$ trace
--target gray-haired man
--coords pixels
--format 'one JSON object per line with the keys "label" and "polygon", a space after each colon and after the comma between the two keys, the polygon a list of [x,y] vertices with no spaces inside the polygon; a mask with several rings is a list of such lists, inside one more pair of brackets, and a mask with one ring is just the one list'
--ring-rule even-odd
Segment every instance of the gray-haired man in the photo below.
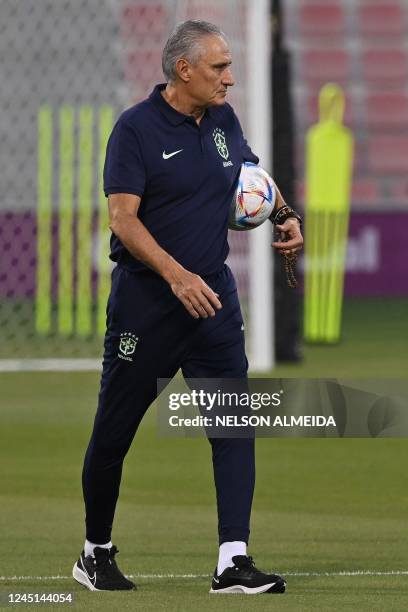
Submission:
{"label": "gray-haired man", "polygon": [[[115,562],[116,549],[110,539],[123,462],[143,415],[157,396],[157,378],[172,378],[180,368],[186,378],[233,378],[246,381],[247,371],[242,317],[234,279],[225,262],[228,252],[227,236],[229,207],[243,161],[259,162],[244,139],[238,119],[225,100],[228,88],[234,84],[230,68],[231,56],[224,34],[215,26],[202,21],[190,21],[179,25],[166,44],[163,54],[163,69],[168,82],[157,86],[148,99],[123,113],[114,128],[108,144],[104,176],[104,189],[109,198],[110,226],[112,230],[111,257],[117,264],[112,276],[112,288],[109,300],[101,390],[94,428],[84,462],[83,487],[86,510],[86,540],[84,549],[73,570],[74,578],[91,590],[126,590],[136,587],[122,575]],[[255,477],[254,438],[211,438],[219,524],[219,556],[210,592],[255,594],[266,592],[284,592],[286,583],[282,577],[258,571],[246,550]],[[273,244],[277,248],[295,252],[302,244],[298,223],[288,206],[279,227],[289,240]],[[284,203],[279,196],[278,209]],[[220,137],[224,144],[220,152]]]}

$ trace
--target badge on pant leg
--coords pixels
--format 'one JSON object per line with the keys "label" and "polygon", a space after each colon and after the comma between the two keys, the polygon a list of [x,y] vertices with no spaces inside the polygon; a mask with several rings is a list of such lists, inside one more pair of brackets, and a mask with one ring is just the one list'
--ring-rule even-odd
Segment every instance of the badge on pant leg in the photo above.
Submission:
{"label": "badge on pant leg", "polygon": [[119,358],[129,361],[133,361],[133,357],[130,357],[135,351],[136,346],[139,339],[136,335],[130,332],[124,332],[120,334],[119,352],[118,355]]}

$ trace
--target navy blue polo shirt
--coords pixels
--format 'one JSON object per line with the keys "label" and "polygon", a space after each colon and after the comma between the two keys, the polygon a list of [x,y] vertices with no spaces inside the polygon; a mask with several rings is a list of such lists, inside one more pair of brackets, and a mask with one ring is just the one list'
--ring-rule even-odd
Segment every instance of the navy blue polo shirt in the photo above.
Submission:
{"label": "navy blue polo shirt", "polygon": [[[258,158],[254,155],[244,139],[240,124],[232,108],[228,103],[208,108],[198,125],[193,117],[182,114],[169,105],[161,94],[166,84],[156,86],[149,98],[125,111],[119,118],[108,141],[104,172],[104,194],[125,193],[139,195],[141,199],[138,216],[160,246],[188,270],[203,276],[217,272],[222,268],[229,251],[227,239],[229,207],[237,184],[242,161],[259,162]],[[132,256],[116,236],[112,233],[110,258],[121,266],[133,271],[146,270],[146,266]]]}

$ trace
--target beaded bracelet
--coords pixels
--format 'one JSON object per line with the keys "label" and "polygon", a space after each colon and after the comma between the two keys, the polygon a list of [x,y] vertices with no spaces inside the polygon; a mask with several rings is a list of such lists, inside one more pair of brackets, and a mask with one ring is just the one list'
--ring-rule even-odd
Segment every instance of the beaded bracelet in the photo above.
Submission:
{"label": "beaded bracelet", "polygon": [[276,211],[276,213],[271,215],[271,219],[272,223],[276,225],[284,223],[288,218],[296,218],[302,226],[302,217],[293,209],[289,206],[285,204]]}

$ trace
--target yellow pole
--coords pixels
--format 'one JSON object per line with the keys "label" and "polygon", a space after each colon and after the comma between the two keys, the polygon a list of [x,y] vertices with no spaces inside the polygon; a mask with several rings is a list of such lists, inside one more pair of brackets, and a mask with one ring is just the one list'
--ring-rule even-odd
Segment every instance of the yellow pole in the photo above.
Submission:
{"label": "yellow pole", "polygon": [[79,113],[79,173],[78,196],[77,239],[77,273],[76,296],[76,332],[79,337],[88,337],[92,331],[92,280],[91,276],[92,270],[92,224],[93,190],[93,109],[89,106],[81,106]]}
{"label": "yellow pole", "polygon": [[53,155],[52,120],[52,111],[48,106],[44,106],[39,109],[38,118],[38,177],[37,236],[36,296],[35,327],[38,334],[47,334],[51,332],[51,304],[52,228],[52,159]]}
{"label": "yellow pole", "polygon": [[103,190],[103,170],[107,140],[112,129],[113,121],[113,109],[109,106],[102,106],[99,112],[99,145],[98,206],[97,262],[98,272],[96,329],[99,336],[103,336],[106,328],[106,306],[110,288],[110,281],[111,263],[108,256],[109,252],[109,242],[110,234],[108,222],[108,215],[107,202]]}
{"label": "yellow pole", "polygon": [[58,314],[57,318],[58,332],[64,336],[73,334],[73,272],[74,268],[73,255],[73,219],[74,197],[73,193],[74,163],[74,112],[72,107],[65,106],[60,109],[59,118],[59,190],[58,241],[59,247],[58,252],[59,256],[58,265]]}

